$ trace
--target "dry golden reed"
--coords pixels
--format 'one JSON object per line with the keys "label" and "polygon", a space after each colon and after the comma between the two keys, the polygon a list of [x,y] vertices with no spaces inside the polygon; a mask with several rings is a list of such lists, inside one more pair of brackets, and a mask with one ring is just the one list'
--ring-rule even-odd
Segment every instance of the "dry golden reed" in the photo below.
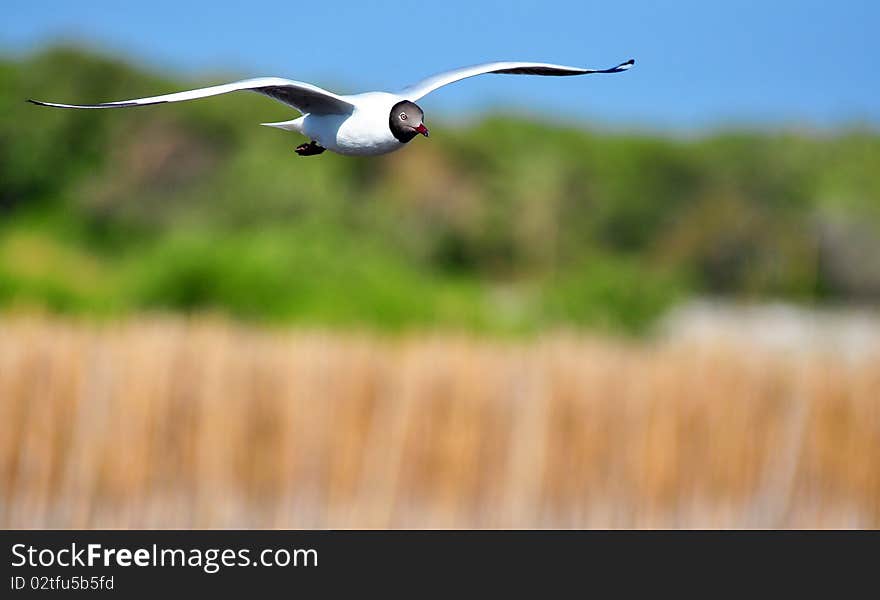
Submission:
{"label": "dry golden reed", "polygon": [[390,338],[359,334],[263,331],[212,319],[147,318],[108,325],[88,325],[47,318],[12,316],[0,319],[0,521],[5,528],[246,528],[825,527],[880,527],[880,355],[856,361],[818,354],[788,354],[726,345],[640,344],[556,334],[530,341],[491,341],[445,334]]}

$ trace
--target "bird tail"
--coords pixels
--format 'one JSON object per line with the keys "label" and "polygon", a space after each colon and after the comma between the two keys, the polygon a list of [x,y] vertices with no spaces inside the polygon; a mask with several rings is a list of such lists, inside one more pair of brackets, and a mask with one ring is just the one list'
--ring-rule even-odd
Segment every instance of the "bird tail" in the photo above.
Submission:
{"label": "bird tail", "polygon": [[289,131],[302,132],[302,117],[296,119],[288,121],[267,123],[262,123],[261,125],[272,127]]}

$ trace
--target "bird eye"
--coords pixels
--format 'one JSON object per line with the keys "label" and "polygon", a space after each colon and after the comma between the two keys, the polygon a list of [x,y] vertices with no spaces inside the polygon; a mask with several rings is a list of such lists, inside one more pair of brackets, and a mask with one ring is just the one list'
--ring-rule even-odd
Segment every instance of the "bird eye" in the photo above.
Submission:
{"label": "bird eye", "polygon": [[400,119],[405,121],[408,117],[407,114],[402,112],[399,116]]}

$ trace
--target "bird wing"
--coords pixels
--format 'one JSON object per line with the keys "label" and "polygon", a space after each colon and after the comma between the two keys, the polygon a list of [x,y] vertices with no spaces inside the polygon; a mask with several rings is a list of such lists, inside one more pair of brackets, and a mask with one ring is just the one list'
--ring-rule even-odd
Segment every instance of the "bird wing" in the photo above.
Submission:
{"label": "bird wing", "polygon": [[527,62],[494,62],[465,67],[437,74],[405,88],[397,94],[409,100],[414,101],[441,87],[460,80],[487,73],[504,74],[555,76],[570,76],[600,73],[616,73],[628,70],[634,65],[635,60],[631,59],[612,68],[598,70],[543,63]]}
{"label": "bird wing", "polygon": [[236,82],[157,96],[136,99],[85,105],[66,104],[28,100],[34,104],[60,108],[95,109],[131,107],[190,100],[219,95],[241,90],[248,90],[257,92],[293,107],[303,113],[332,114],[346,114],[352,112],[354,105],[337,95],[310,84],[281,78],[266,77],[243,80]]}

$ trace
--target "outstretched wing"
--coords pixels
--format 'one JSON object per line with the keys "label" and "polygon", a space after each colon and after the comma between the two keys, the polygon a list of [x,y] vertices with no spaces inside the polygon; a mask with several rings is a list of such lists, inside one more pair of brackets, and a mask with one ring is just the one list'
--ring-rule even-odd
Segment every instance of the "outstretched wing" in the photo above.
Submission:
{"label": "outstretched wing", "polygon": [[471,66],[437,74],[408,87],[399,92],[400,96],[409,100],[414,101],[441,87],[460,80],[487,73],[550,76],[570,76],[600,73],[616,73],[628,70],[634,65],[635,60],[631,59],[612,68],[598,70],[543,63],[525,62],[495,62]]}
{"label": "outstretched wing", "polygon": [[332,114],[346,114],[351,112],[354,106],[339,96],[311,84],[280,78],[267,77],[250,79],[231,83],[164,95],[121,101],[84,105],[66,104],[28,100],[38,105],[62,108],[91,109],[116,108],[141,106],[190,100],[219,95],[241,90],[248,90],[257,92],[293,107],[303,113]]}

